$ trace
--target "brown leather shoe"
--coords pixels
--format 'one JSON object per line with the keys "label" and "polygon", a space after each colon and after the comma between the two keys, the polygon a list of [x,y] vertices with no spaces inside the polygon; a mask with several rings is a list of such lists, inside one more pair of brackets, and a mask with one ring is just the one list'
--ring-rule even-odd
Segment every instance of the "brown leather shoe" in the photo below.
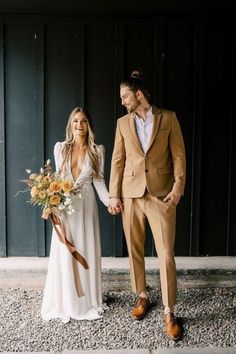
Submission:
{"label": "brown leather shoe", "polygon": [[173,313],[169,313],[171,314],[164,314],[164,318],[165,326],[166,333],[169,338],[175,341],[179,339],[181,339],[180,338],[182,334],[182,329],[176,318]]}
{"label": "brown leather shoe", "polygon": [[148,298],[139,297],[136,302],[135,306],[132,311],[131,315],[134,320],[140,320],[144,318],[147,313],[149,309],[151,304]]}

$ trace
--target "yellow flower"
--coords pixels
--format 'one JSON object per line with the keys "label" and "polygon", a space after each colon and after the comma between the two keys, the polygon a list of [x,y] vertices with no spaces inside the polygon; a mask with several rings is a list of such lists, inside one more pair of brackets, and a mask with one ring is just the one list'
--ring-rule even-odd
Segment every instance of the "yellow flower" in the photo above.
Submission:
{"label": "yellow flower", "polygon": [[38,196],[40,199],[44,199],[46,196],[46,192],[43,190],[42,190],[38,192]]}
{"label": "yellow flower", "polygon": [[34,174],[30,174],[29,178],[30,180],[34,180],[36,178],[37,174],[33,173]]}
{"label": "yellow flower", "polygon": [[46,188],[48,188],[50,184],[51,180],[50,182],[50,178],[51,177],[45,176],[43,180],[43,186]]}
{"label": "yellow flower", "polygon": [[48,188],[47,191],[47,195],[49,196],[53,196],[55,193],[52,189]]}
{"label": "yellow flower", "polygon": [[49,176],[45,176],[44,178],[44,182],[51,182],[51,177]]}
{"label": "yellow flower", "polygon": [[34,198],[38,195],[39,191],[39,189],[35,186],[33,186],[31,190],[31,197]]}
{"label": "yellow flower", "polygon": [[61,190],[61,186],[60,182],[56,181],[52,181],[50,184],[50,189],[54,191],[55,192],[60,192]]}
{"label": "yellow flower", "polygon": [[61,187],[64,192],[69,193],[73,188],[73,184],[72,182],[67,180],[63,180],[61,183]]}
{"label": "yellow flower", "polygon": [[53,195],[55,196],[51,196],[49,200],[50,204],[54,206],[58,206],[60,202],[61,198],[59,195]]}
{"label": "yellow flower", "polygon": [[40,176],[39,174],[35,179],[36,182],[41,182],[42,178],[41,174]]}

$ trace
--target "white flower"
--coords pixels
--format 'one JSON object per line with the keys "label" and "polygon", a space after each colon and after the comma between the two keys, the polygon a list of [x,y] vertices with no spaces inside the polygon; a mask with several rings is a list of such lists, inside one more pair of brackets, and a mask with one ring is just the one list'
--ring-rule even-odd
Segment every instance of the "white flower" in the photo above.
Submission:
{"label": "white flower", "polygon": [[67,212],[70,216],[71,215],[75,212],[75,209],[72,207],[73,208],[68,208]]}
{"label": "white flower", "polygon": [[68,207],[69,210],[72,211],[73,207],[71,203]]}
{"label": "white flower", "polygon": [[80,192],[78,195],[79,198],[82,198],[82,194]]}
{"label": "white flower", "polygon": [[72,202],[71,198],[67,197],[64,203],[65,206],[70,205]]}
{"label": "white flower", "polygon": [[46,163],[47,166],[50,165],[51,162],[49,158]]}
{"label": "white flower", "polygon": [[63,210],[65,209],[65,205],[61,204],[58,206],[58,209],[62,211]]}
{"label": "white flower", "polygon": [[31,174],[31,170],[30,169],[26,169],[27,174]]}
{"label": "white flower", "polygon": [[41,172],[43,175],[44,171],[44,170],[41,166],[40,170],[40,174]]}

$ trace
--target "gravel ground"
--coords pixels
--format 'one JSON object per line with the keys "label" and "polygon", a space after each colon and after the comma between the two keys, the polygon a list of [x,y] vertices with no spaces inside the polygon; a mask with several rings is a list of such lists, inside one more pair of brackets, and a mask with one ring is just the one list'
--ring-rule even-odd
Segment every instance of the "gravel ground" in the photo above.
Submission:
{"label": "gravel ground", "polygon": [[9,351],[26,351],[30,352],[55,350],[54,351],[85,349],[93,349],[146,348],[153,349],[163,347],[209,347],[213,346],[222,347],[236,346],[236,296],[234,291],[224,288],[188,289],[178,289],[178,304],[175,309],[183,324],[184,333],[182,340],[175,343],[167,338],[164,332],[162,317],[163,308],[161,304],[160,292],[153,289],[149,289],[150,298],[153,303],[150,313],[141,322],[131,321],[130,312],[136,297],[128,291],[104,291],[103,294],[109,308],[105,312],[103,318],[95,321],[79,321],[72,320],[64,325],[59,319],[48,322],[41,321],[40,313],[42,290],[26,290],[18,288],[0,289],[0,352]]}

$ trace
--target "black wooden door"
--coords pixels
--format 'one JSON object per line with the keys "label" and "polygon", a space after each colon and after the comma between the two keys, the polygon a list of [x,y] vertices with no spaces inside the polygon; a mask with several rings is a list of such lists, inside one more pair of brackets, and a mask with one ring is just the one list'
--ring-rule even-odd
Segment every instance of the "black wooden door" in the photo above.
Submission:
{"label": "black wooden door", "polygon": [[[233,236],[236,230],[235,219],[235,144],[232,133],[234,127],[235,53],[235,28],[228,22],[173,19],[119,20],[46,18],[5,16],[1,18],[0,35],[1,42],[0,53],[0,125],[1,129],[0,156],[0,169],[1,207],[0,214],[0,256],[44,256],[49,254],[51,227],[40,218],[40,211],[26,203],[28,197],[25,193],[15,197],[16,192],[23,187],[19,182],[25,175],[25,168],[38,169],[46,158],[53,158],[53,146],[58,141],[63,141],[69,112],[77,105],[85,105],[92,114],[97,142],[104,145],[106,150],[105,177],[108,184],[116,120],[124,113],[119,100],[119,82],[135,67],[142,68],[152,91],[155,104],[176,111],[183,131],[187,156],[187,182],[185,194],[178,209],[176,249],[176,255],[236,255],[236,242]],[[98,201],[100,215],[102,250],[103,256],[121,256],[127,254],[120,217],[110,217],[104,206]],[[152,237],[149,229],[146,242],[146,255],[155,255]]]}

